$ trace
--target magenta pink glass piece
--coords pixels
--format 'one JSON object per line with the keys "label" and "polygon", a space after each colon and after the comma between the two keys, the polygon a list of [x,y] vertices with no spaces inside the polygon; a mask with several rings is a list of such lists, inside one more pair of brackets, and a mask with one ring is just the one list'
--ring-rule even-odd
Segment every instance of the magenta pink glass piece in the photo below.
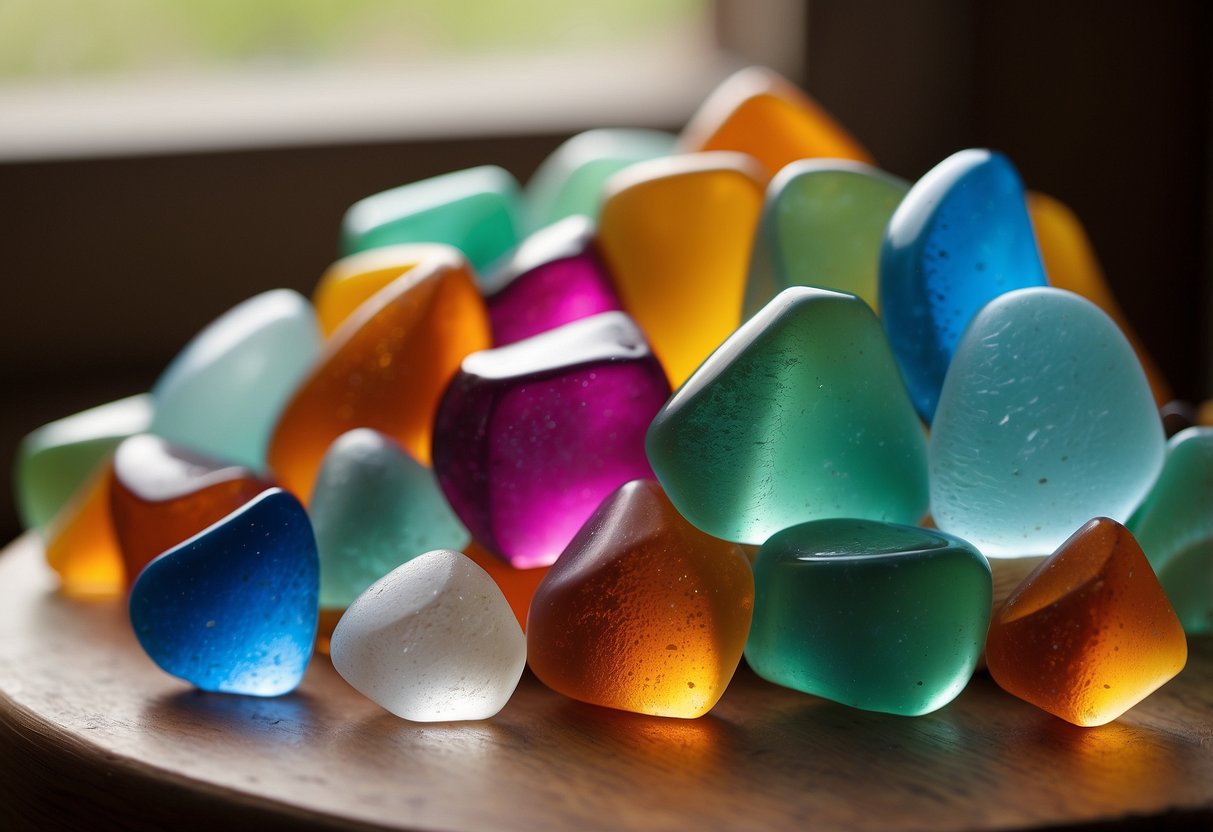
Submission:
{"label": "magenta pink glass piece", "polygon": [[636,325],[623,312],[609,312],[587,318],[510,345],[471,354],[449,387],[438,410],[434,434],[433,467],[443,490],[458,516],[480,543],[520,569],[551,564],[601,501],[615,489],[629,480],[653,477],[643,447],[648,425],[671,393],[665,375]]}
{"label": "magenta pink glass piece", "polygon": [[483,284],[495,343],[500,346],[512,343],[573,321],[603,312],[621,309],[607,266],[597,250],[593,223],[584,216],[572,216],[536,232],[514,251]]}

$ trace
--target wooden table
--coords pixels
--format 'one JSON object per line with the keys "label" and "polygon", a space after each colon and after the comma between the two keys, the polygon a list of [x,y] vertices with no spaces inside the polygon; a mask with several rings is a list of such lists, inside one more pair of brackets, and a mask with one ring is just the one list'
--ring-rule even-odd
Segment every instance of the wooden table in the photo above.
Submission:
{"label": "wooden table", "polygon": [[1067,725],[1001,692],[982,675],[950,706],[923,718],[903,718],[857,711],[767,684],[743,668],[711,715],[692,721],[644,717],[575,703],[547,690],[528,674],[506,709],[491,721],[456,724],[414,724],[397,719],[355,693],[319,655],[298,692],[274,700],[202,693],[160,672],[136,646],[121,602],[73,602],[57,595],[37,543],[27,536],[0,553],[0,829],[209,829],[239,827],[307,829],[392,828],[438,830],[641,829],[774,829],[939,830],[1037,828],[1112,823],[1137,829],[1213,828],[1213,640],[1194,640],[1189,665],[1177,679],[1115,723],[1090,730]]}

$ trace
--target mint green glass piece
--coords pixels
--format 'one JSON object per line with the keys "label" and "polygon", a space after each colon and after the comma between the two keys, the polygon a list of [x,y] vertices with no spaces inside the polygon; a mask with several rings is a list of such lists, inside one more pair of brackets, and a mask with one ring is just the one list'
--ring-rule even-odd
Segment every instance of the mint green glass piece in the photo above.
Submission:
{"label": "mint green glass piece", "polygon": [[832,517],[853,517],[903,523],[916,523],[927,510],[926,441],[879,322],[868,305],[855,296],[819,289],[796,287],[786,289],[733,334],[692,375],[654,418],[645,441],[650,464],[677,509],[702,531],[731,541],[760,544],[777,531],[806,521]]}
{"label": "mint green glass piece", "polygon": [[1169,440],[1164,467],[1149,494],[1127,524],[1153,567],[1187,634],[1213,633],[1213,427],[1192,427],[1177,434]]}
{"label": "mint green glass piece", "polygon": [[462,170],[411,183],[364,198],[350,207],[344,217],[341,230],[343,254],[347,255],[366,250],[403,243],[445,243],[460,249],[479,273],[518,244],[519,187],[513,177],[501,167],[488,165]]}
{"label": "mint green glass piece", "polygon": [[572,136],[546,158],[528,182],[524,194],[525,225],[529,233],[577,213],[597,220],[604,184],[614,174],[631,164],[673,154],[677,140],[671,133],[645,129],[595,129]]}
{"label": "mint green glass piece", "polygon": [[54,517],[124,438],[147,431],[152,418],[152,398],[145,393],[102,405],[44,425],[26,436],[18,448],[14,474],[16,501],[23,528],[44,531]]}
{"label": "mint green glass piece", "polygon": [[831,519],[799,525],[776,534],[762,546],[754,562],[755,584],[754,616],[744,656],[754,672],[771,682],[858,708],[907,716],[923,715],[944,706],[961,692],[971,677],[984,644],[991,613],[992,582],[989,564],[977,550],[964,540],[933,530],[861,520]]}
{"label": "mint green glass piece", "polygon": [[989,557],[1044,555],[1054,552],[1073,532],[1094,517],[1108,517],[1122,523],[1146,495],[1162,467],[1165,445],[1162,423],[1144,373],[1133,350],[1115,323],[1090,301],[1064,290],[1044,287],[1017,290],[998,297],[979,310],[962,337],[946,375],[932,427],[930,446],[931,510],[939,528],[969,540]]}
{"label": "mint green glass piece", "polygon": [[878,310],[879,259],[885,230],[891,215],[909,188],[909,183],[867,165],[844,160],[814,159],[795,162],[782,169],[769,185],[762,215],[755,238],[745,293],[743,316],[748,319],[781,290],[796,285],[807,285],[855,294]]}
{"label": "mint green glass piece", "polygon": [[173,360],[154,385],[155,412],[150,432],[190,450],[260,471],[266,468],[266,448],[277,417],[294,389],[319,354],[323,339],[310,302],[293,290],[281,289],[259,294],[233,307],[199,332]]}
{"label": "mint green glass piece", "polygon": [[364,427],[344,434],[332,443],[323,460],[309,508],[320,557],[320,608],[325,609],[344,609],[374,582],[414,557],[436,549],[462,550],[470,540],[469,534],[448,505],[432,471],[418,463],[391,438]]}

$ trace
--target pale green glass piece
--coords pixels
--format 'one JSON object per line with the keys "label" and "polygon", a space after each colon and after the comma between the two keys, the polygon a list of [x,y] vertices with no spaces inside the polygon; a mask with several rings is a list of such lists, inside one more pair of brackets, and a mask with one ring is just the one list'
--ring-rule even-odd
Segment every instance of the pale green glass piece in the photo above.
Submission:
{"label": "pale green glass piece", "polygon": [[123,439],[147,431],[152,419],[152,397],[147,394],[140,394],[96,407],[50,423],[28,434],[19,445],[15,467],[15,491],[20,518],[24,528],[44,531],[52,519]]}
{"label": "pale green glass piece", "polygon": [[932,427],[930,447],[931,511],[939,528],[970,541],[990,558],[1052,554],[1077,528],[1100,515],[1123,523],[1149,490],[1163,464],[1165,445],[1162,424],[1145,376],[1132,349],[1115,323],[1094,304],[1075,294],[1055,288],[1026,288],[1001,295],[981,309],[964,332],[946,375]]}
{"label": "pale green glass piece", "polygon": [[879,322],[869,306],[853,295],[795,286],[783,291],[720,346],[672,397],[654,419],[645,442],[653,470],[679,512],[705,532],[731,541],[760,544],[777,531],[815,519],[846,517],[914,524],[927,509],[926,441]]}
{"label": "pale green glass piece", "polygon": [[150,432],[181,446],[226,461],[265,471],[268,440],[281,409],[319,354],[322,338],[311,303],[293,290],[281,289],[258,294],[229,310],[198,333],[167,367],[152,390],[156,408]]}
{"label": "pale green glass piece", "polygon": [[1179,433],[1170,440],[1163,469],[1149,494],[1127,524],[1153,567],[1187,633],[1192,634],[1213,632],[1213,427],[1193,427]]}
{"label": "pale green glass piece", "polygon": [[410,559],[435,549],[463,549],[471,538],[446,501],[432,471],[418,463],[392,439],[373,430],[364,428],[350,431],[333,442],[324,458],[309,506],[320,557],[320,608],[343,609],[376,581]]}
{"label": "pale green glass piece", "polygon": [[670,133],[641,129],[604,128],[587,131],[571,137],[546,158],[528,182],[524,194],[525,225],[529,233],[572,215],[582,215],[597,220],[604,184],[615,173],[635,163],[673,154],[678,139]]}
{"label": "pale green glass piece", "polygon": [[498,166],[486,165],[445,174],[398,187],[364,198],[350,207],[344,217],[341,230],[343,254],[347,255],[366,250],[404,243],[442,243],[454,246],[464,253],[478,273],[484,272],[491,264],[519,243],[518,220],[520,201],[518,184],[508,172]]}
{"label": "pale green glass piece", "polygon": [[745,292],[743,317],[749,318],[781,290],[798,284],[856,294],[874,309],[878,309],[879,260],[884,233],[891,215],[909,188],[909,183],[862,163],[833,159],[800,160],[785,167],[770,183],[754,244]]}

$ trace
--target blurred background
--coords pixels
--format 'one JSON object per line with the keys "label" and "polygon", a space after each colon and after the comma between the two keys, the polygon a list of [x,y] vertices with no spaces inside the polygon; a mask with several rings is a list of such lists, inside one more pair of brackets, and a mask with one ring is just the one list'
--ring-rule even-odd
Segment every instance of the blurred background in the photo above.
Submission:
{"label": "blurred background", "polygon": [[[261,290],[286,285],[307,294],[336,253],[338,222],[346,207],[360,197],[420,178],[485,163],[499,163],[523,181],[565,137],[595,126],[639,126],[678,131],[709,90],[740,65],[758,62],[782,72],[811,93],[868,147],[883,167],[911,181],[958,148],[987,145],[1009,154],[1030,187],[1058,197],[1076,210],[1129,317],[1180,397],[1199,402],[1213,393],[1213,157],[1213,4],[1195,0],[1047,2],[1040,0],[623,0],[575,4],[550,0],[348,0],[340,4],[319,0],[5,0],[0,5],[0,240],[7,292],[0,306],[0,468],[9,473],[19,438],[47,421],[148,388],[166,363],[197,330],[231,306]],[[7,473],[0,485],[0,541],[19,532]]]}

